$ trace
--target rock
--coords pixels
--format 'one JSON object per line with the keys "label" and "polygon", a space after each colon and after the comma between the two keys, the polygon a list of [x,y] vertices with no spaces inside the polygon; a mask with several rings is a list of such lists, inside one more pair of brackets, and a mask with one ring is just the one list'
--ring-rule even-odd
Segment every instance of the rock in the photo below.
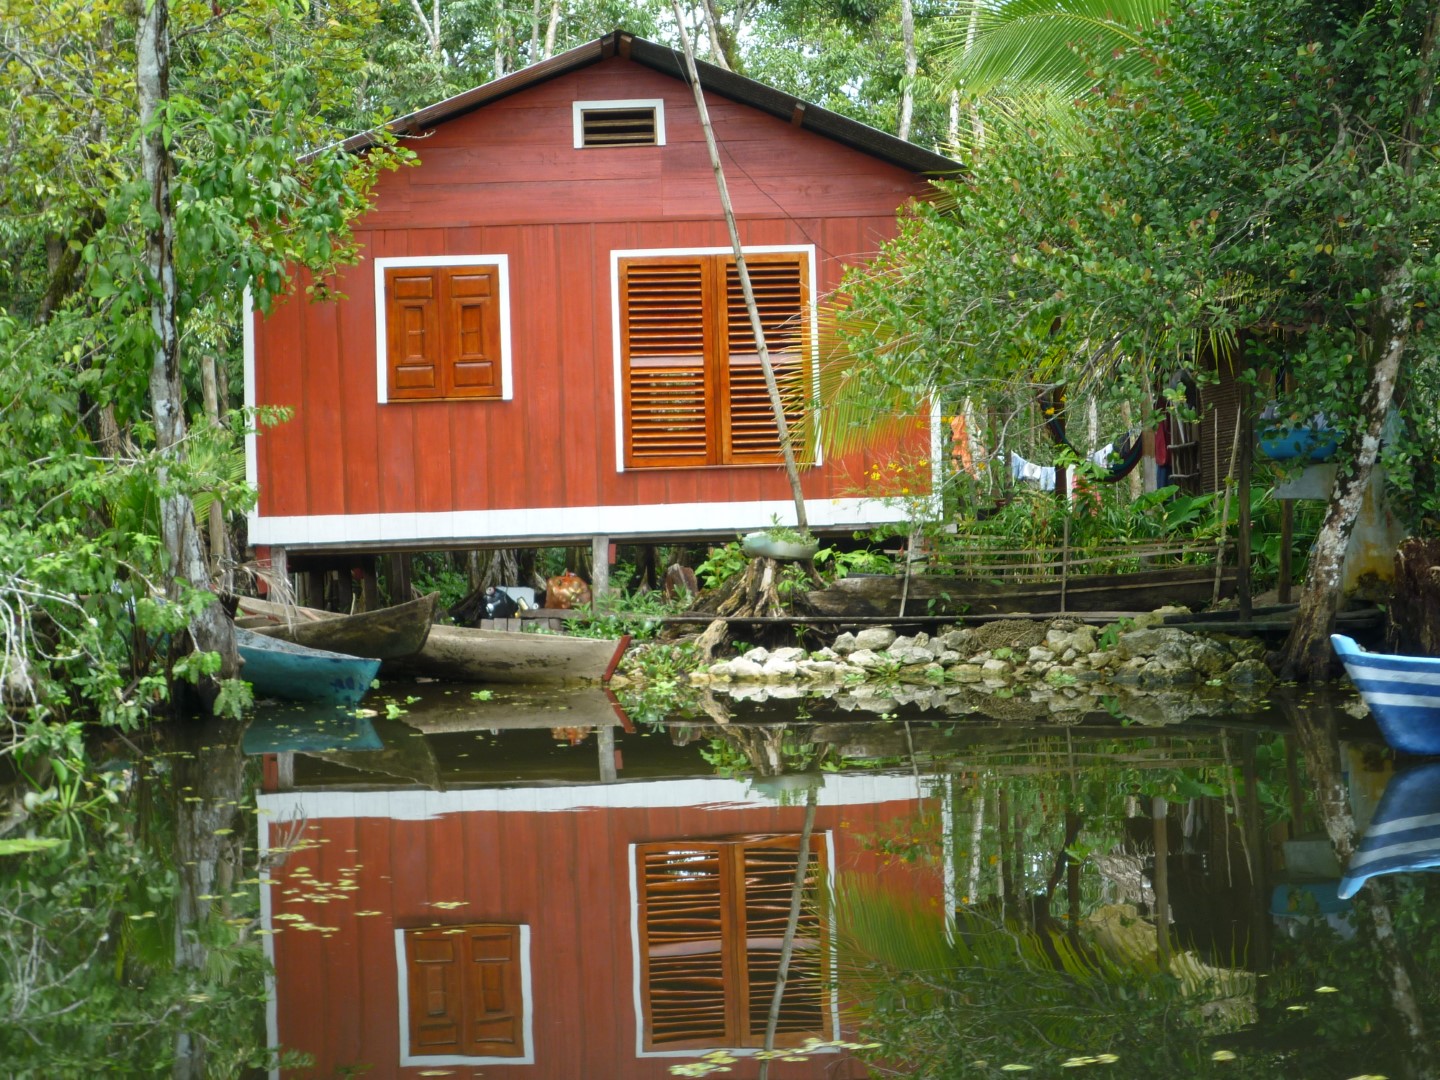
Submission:
{"label": "rock", "polygon": [[945,649],[963,653],[967,652],[973,645],[975,635],[973,630],[964,628],[957,628],[947,632],[940,638]]}
{"label": "rock", "polygon": [[1087,653],[1095,651],[1096,647],[1095,633],[1089,625],[1080,624],[1073,629],[1053,628],[1047,631],[1045,641],[1047,647],[1057,655],[1073,648],[1078,653]]}
{"label": "rock", "polygon": [[1168,615],[1187,615],[1191,613],[1189,608],[1184,606],[1168,605],[1156,609],[1152,612],[1137,615],[1134,620],[1134,626],[1138,629],[1147,629],[1160,626]]}
{"label": "rock", "polygon": [[762,676],[769,681],[775,681],[792,679],[797,675],[799,668],[796,661],[773,656],[762,666]]}
{"label": "rock", "polygon": [[892,661],[907,665],[932,663],[935,659],[935,653],[929,648],[918,646],[897,647],[893,644],[886,654]]}
{"label": "rock", "polygon": [[1207,638],[1199,638],[1190,646],[1189,661],[1191,665],[1200,675],[1208,678],[1219,674],[1231,663],[1233,656],[1223,645]]}
{"label": "rock", "polygon": [[770,654],[769,650],[762,646],[753,648],[742,654],[743,658],[756,664],[762,665],[770,658]]}
{"label": "rock", "polygon": [[954,650],[946,649],[939,654],[936,658],[936,662],[947,667],[954,665],[960,661],[960,654]]}
{"label": "rock", "polygon": [[795,647],[782,647],[771,651],[770,658],[793,662],[797,662],[808,658],[805,649]]}
{"label": "rock", "polygon": [[1166,671],[1177,672],[1181,670],[1193,671],[1191,664],[1191,651],[1188,643],[1176,641],[1168,641],[1163,643],[1154,651],[1153,661]]}
{"label": "rock", "polygon": [[882,665],[882,658],[875,652],[869,649],[857,649],[849,654],[847,660],[850,665],[856,667],[868,670]]}
{"label": "rock", "polygon": [[1027,658],[1030,663],[1035,663],[1039,662],[1050,663],[1055,660],[1056,653],[1050,649],[1042,646],[1031,646],[1028,651]]}
{"label": "rock", "polygon": [[969,663],[957,663],[949,669],[949,677],[959,682],[979,682],[983,677],[983,670],[980,664]]}
{"label": "rock", "polygon": [[1158,628],[1136,630],[1121,634],[1117,640],[1116,650],[1122,660],[1127,660],[1140,656],[1153,656],[1161,645],[1168,643],[1184,643],[1187,647],[1192,637],[1182,630],[1171,628]]}
{"label": "rock", "polygon": [[763,670],[761,664],[755,662],[746,655],[729,661],[727,665],[727,673],[730,679],[758,680],[762,676]]}
{"label": "rock", "polygon": [[805,660],[798,664],[799,673],[802,677],[813,681],[830,682],[838,680],[840,671],[840,665],[832,661],[826,660]]}
{"label": "rock", "polygon": [[1160,659],[1153,659],[1145,663],[1140,673],[1139,686],[1149,689],[1158,689],[1191,684],[1197,680],[1196,673],[1185,662],[1178,666],[1170,666]]}
{"label": "rock", "polygon": [[929,683],[932,679],[931,672],[932,667],[940,672],[940,677],[943,678],[943,670],[938,665],[917,663],[904,666],[897,673],[897,677],[902,683],[921,684]]}
{"label": "rock", "polygon": [[1035,674],[1043,676],[1052,670],[1056,669],[1056,665],[1052,661],[1038,660],[1031,665],[1031,669]]}
{"label": "rock", "polygon": [[852,652],[858,647],[856,643],[854,633],[846,632],[837,636],[830,647],[836,653],[842,655],[847,655]]}
{"label": "rock", "polygon": [[1114,682],[1123,685],[1138,685],[1141,680],[1142,673],[1148,661],[1140,657],[1134,657],[1126,660],[1113,670],[1111,677]]}
{"label": "rock", "polygon": [[868,628],[856,634],[854,638],[856,650],[869,650],[877,652],[887,649],[893,644],[897,636],[891,628]]}
{"label": "rock", "polygon": [[1102,670],[1119,663],[1119,657],[1113,652],[1094,651],[1086,655],[1085,659],[1091,668]]}
{"label": "rock", "polygon": [[981,667],[984,676],[988,677],[1008,675],[1013,670],[1013,666],[1009,661],[992,658],[985,661]]}
{"label": "rock", "polygon": [[892,651],[913,647],[920,648],[925,648],[929,647],[931,639],[929,634],[921,632],[912,637],[899,636],[894,639],[888,648]]}
{"label": "rock", "polygon": [[1274,677],[1268,666],[1260,659],[1246,659],[1235,663],[1224,675],[1225,680],[1231,687],[1267,688],[1274,683]]}
{"label": "rock", "polygon": [[840,659],[839,653],[831,648],[827,647],[814,651],[809,655],[809,659],[816,661],[827,661],[834,662]]}
{"label": "rock", "polygon": [[1078,650],[1072,647],[1065,649],[1063,653],[1060,657],[1061,662],[1069,664],[1074,661],[1080,654]]}

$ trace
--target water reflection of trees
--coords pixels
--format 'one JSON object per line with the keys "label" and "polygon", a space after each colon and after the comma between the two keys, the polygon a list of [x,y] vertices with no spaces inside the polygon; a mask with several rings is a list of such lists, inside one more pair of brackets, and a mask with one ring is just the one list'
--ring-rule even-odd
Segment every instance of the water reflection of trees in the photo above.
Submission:
{"label": "water reflection of trees", "polygon": [[34,854],[0,857],[0,1059],[7,1075],[57,1077],[109,1075],[235,1076],[266,1061],[262,1004],[265,961],[253,932],[258,905],[258,884],[253,875],[253,826],[243,807],[245,770],[237,727],[217,723],[201,730],[176,730],[177,741],[155,745],[148,754],[123,745],[102,750],[103,770],[78,747],[54,747],[0,796],[25,814],[3,814],[10,824],[41,839],[60,839],[61,845]]}
{"label": "water reflection of trees", "polygon": [[884,894],[862,879],[843,881],[835,901],[844,944],[846,982],[864,1037],[879,1041],[878,1059],[907,1064],[906,1072],[932,1077],[998,1075],[1007,1063],[1057,1075],[1061,1065],[1108,1064],[1110,1076],[1209,1076],[1231,1066],[1249,1077],[1435,1076],[1431,1042],[1440,1003],[1440,926],[1431,879],[1373,883],[1354,911],[1358,933],[1348,940],[1321,919],[1289,921],[1296,931],[1276,938],[1269,904],[1279,842],[1321,823],[1345,864],[1354,843],[1335,734],[1335,717],[1322,702],[1281,702],[1292,731],[1246,727],[1185,733],[1082,728],[1021,731],[950,725],[718,725],[701,729],[734,770],[769,775],[824,759],[828,767],[889,766],[919,772],[945,806],[944,844],[916,845],[922,829],[875,841],[891,855],[946,863],[954,908],[951,920],[911,898]]}

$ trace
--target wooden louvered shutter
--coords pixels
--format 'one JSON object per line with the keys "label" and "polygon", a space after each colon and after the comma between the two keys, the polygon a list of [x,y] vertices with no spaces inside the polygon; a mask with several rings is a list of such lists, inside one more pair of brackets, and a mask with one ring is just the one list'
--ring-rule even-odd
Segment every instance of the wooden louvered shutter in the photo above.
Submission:
{"label": "wooden louvered shutter", "polygon": [[702,466],[710,462],[711,394],[707,369],[706,268],[701,258],[666,260],[621,260],[621,331],[627,467],[673,467]]}
{"label": "wooden louvered shutter", "polygon": [[520,950],[520,926],[510,925],[470,925],[407,931],[405,935],[409,1006],[409,1047],[413,1056],[450,1055],[473,1057],[524,1057],[524,1011]]}
{"label": "wooden louvered shutter", "polygon": [[[797,835],[747,837],[714,841],[646,844],[637,846],[645,1045],[653,1050],[762,1046],[775,983],[798,855]],[[777,1029],[777,1046],[799,1045],[808,1036],[824,1037],[827,1032],[826,1004],[829,964],[817,894],[825,873],[821,846],[812,840],[805,894]]]}
{"label": "wooden louvered shutter", "polygon": [[440,273],[434,268],[390,268],[385,273],[386,332],[389,379],[388,396],[393,399],[433,398],[441,394],[442,344],[440,330]]}
{"label": "wooden louvered shutter", "polygon": [[[782,461],[777,427],[737,269],[732,258],[725,260],[725,333],[728,361],[724,366],[721,396],[726,404],[722,441],[724,462],[738,464]],[[810,394],[810,358],[808,324],[808,273],[804,256],[796,254],[746,256],[746,262],[788,424],[793,428],[799,423]],[[803,444],[792,447],[797,461],[810,458]]]}
{"label": "wooden louvered shutter", "polygon": [[442,929],[407,932],[409,1023],[411,1053],[417,1055],[462,1053],[462,1034],[461,943],[457,935],[448,934]]}
{"label": "wooden louvered shutter", "polygon": [[672,843],[641,845],[637,852],[641,897],[640,921],[644,1023],[647,1045],[658,1048],[716,1047],[730,1045],[731,1022],[727,1008],[727,984],[735,979],[725,956],[724,942],[730,917],[723,900],[722,846],[708,842],[680,846]]}
{"label": "wooden louvered shutter", "polygon": [[449,397],[497,397],[501,395],[500,363],[499,294],[498,271],[495,266],[448,269],[443,275],[446,313],[443,395]]}
{"label": "wooden louvered shutter", "polygon": [[[798,855],[798,836],[754,838],[737,847],[744,881],[745,975],[742,981],[746,994],[741,1046],[762,1046],[779,966],[780,952],[787,922]],[[801,909],[777,1027],[776,1046],[796,1045],[808,1036],[821,1036],[824,1031],[828,958],[817,900],[819,885],[824,879],[824,864],[818,846],[812,842],[807,868],[804,904]]]}

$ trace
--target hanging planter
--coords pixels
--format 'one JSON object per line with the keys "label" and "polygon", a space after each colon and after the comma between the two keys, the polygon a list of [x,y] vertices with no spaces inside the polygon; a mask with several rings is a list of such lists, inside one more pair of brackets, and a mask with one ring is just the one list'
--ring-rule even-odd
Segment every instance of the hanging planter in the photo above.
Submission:
{"label": "hanging planter", "polygon": [[769,558],[788,561],[801,561],[813,558],[820,548],[818,539],[801,537],[792,531],[790,536],[778,536],[766,531],[756,531],[743,536],[740,541],[743,553],[750,558]]}

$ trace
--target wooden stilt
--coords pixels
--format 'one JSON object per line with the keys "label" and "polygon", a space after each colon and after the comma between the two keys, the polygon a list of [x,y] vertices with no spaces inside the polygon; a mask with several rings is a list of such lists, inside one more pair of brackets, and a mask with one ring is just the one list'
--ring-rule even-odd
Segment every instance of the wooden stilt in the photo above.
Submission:
{"label": "wooden stilt", "polygon": [[592,598],[598,601],[602,595],[609,592],[610,545],[608,536],[593,536],[591,543],[592,566],[591,571],[591,584]]}

